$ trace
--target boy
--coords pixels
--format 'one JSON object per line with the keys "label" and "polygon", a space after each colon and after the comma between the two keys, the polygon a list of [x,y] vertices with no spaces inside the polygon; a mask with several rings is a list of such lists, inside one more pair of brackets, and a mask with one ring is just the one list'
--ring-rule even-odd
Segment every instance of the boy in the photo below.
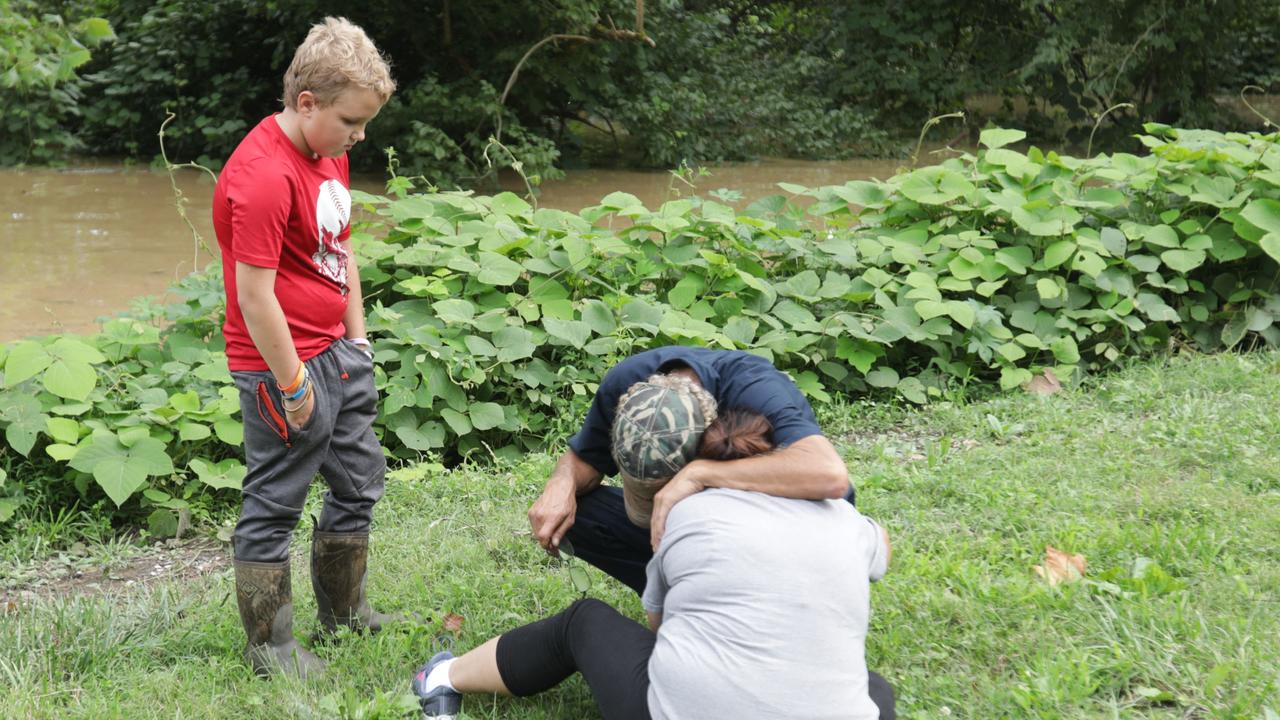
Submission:
{"label": "boy", "polygon": [[376,632],[389,617],[371,610],[364,591],[371,510],[382,495],[386,463],[371,425],[378,411],[370,347],[366,338],[359,277],[349,239],[350,210],[348,149],[364,138],[364,130],[395,89],[387,64],[362,29],[341,18],[313,26],[284,76],[284,111],[266,117],[241,141],[221,173],[213,201],[213,219],[222,257],[228,309],[224,330],[230,371],[240,392],[247,471],[242,490],[242,511],[233,537],[237,602],[247,636],[246,659],[259,675],[282,673],[302,677],[322,671],[325,665],[293,637],[289,545],[312,479],[319,471],[329,486],[311,548],[311,571],[322,635],[332,634],[339,625]]}

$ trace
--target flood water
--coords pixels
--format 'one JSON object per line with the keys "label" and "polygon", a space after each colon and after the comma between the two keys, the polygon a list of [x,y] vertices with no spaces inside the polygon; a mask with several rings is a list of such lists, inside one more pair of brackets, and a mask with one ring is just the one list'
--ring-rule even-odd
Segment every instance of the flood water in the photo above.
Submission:
{"label": "flood water", "polygon": [[[0,170],[0,343],[27,336],[64,332],[92,332],[98,328],[97,319],[128,308],[134,297],[162,294],[171,282],[216,259],[217,248],[209,213],[214,181],[198,171],[180,171],[177,184],[187,199],[188,216],[209,249],[201,248],[177,211],[168,173],[109,165],[69,170]],[[788,182],[811,186],[841,184],[851,179],[891,177],[901,162],[885,160],[822,162],[780,160],[710,167],[711,176],[693,178],[697,190],[663,172],[594,169],[569,171],[564,179],[543,184],[538,204],[572,211],[594,204],[611,191],[626,191],[639,197],[650,208],[678,194],[682,196],[725,188],[741,192],[744,203],[779,191],[775,183]],[[352,183],[366,192],[382,192],[380,178],[368,178]],[[518,178],[504,184],[518,191]]]}

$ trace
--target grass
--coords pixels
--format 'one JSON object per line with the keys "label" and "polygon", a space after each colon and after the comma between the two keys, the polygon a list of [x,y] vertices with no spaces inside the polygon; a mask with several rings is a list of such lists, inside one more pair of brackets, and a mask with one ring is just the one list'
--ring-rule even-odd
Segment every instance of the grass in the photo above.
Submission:
{"label": "grass", "polygon": [[[1280,701],[1280,353],[1180,358],[1139,364],[1048,399],[1012,394],[914,409],[868,402],[828,407],[821,418],[847,459],[863,511],[885,523],[895,540],[894,566],[874,591],[868,661],[896,685],[903,718],[1275,718]],[[560,609],[577,596],[566,569],[544,556],[529,539],[525,514],[551,466],[551,457],[534,455],[516,465],[447,471],[428,463],[394,473],[376,522],[369,594],[385,609],[465,616],[457,641],[438,624],[399,627],[374,638],[353,638],[320,652],[332,665],[326,678],[304,684],[253,679],[238,657],[242,641],[228,573],[181,585],[152,585],[121,596],[56,598],[22,608],[0,621],[0,718],[397,718],[410,670],[441,646],[469,648],[492,634]],[[573,718],[597,716],[585,686],[577,679],[534,700],[468,698],[468,718]],[[1087,556],[1086,580],[1050,588],[1032,572],[1048,545]],[[305,573],[306,529],[298,532],[294,575],[300,637],[310,632],[314,607]],[[591,593],[640,618],[638,601],[621,587],[593,570]]]}

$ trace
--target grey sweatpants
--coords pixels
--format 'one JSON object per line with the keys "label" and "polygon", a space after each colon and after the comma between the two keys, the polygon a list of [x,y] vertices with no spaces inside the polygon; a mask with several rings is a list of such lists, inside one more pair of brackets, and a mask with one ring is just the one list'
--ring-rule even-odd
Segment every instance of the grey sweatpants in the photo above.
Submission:
{"label": "grey sweatpants", "polygon": [[234,555],[238,561],[277,562],[287,559],[291,535],[301,515],[309,486],[318,471],[328,485],[317,530],[347,533],[368,531],[374,504],[383,496],[386,462],[372,425],[377,413],[377,394],[374,386],[372,360],[347,340],[339,340],[306,363],[317,401],[312,415],[300,431],[287,424],[276,381],[270,372],[233,371],[232,375],[240,394],[247,472],[242,488],[242,511],[235,530]]}

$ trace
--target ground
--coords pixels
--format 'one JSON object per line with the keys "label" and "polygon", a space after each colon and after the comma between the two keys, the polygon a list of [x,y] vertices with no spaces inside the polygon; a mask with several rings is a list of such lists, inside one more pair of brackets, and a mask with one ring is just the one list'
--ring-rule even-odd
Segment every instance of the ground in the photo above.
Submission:
{"label": "ground", "polygon": [[[867,659],[898,688],[901,718],[1276,718],[1280,705],[1280,501],[1280,353],[1163,358],[1100,374],[1049,398],[1009,392],[980,399],[962,393],[923,408],[865,402],[825,407],[819,414],[847,461],[862,511],[885,524],[894,538],[894,566],[874,590]],[[539,491],[554,458],[539,454],[512,465],[444,469],[427,462],[394,472],[374,528],[369,596],[386,611],[418,610],[431,619],[318,650],[331,664],[326,677],[307,683],[255,680],[238,659],[243,640],[222,548],[216,541],[147,550],[128,560],[120,549],[88,547],[79,563],[85,578],[67,578],[56,549],[5,565],[8,578],[61,573],[42,585],[26,581],[0,627],[0,718],[401,718],[410,671],[440,647],[468,648],[503,630],[560,609],[580,595],[565,564],[549,558],[530,541],[525,511]],[[595,718],[596,711],[582,682],[573,681],[536,699],[467,698],[466,718]],[[300,638],[314,628],[314,605],[306,575],[306,529],[294,541],[294,584]],[[1084,575],[1052,586],[1037,571],[1050,547],[1083,557]],[[634,595],[594,570],[586,593],[615,604],[633,618],[643,616]]]}

